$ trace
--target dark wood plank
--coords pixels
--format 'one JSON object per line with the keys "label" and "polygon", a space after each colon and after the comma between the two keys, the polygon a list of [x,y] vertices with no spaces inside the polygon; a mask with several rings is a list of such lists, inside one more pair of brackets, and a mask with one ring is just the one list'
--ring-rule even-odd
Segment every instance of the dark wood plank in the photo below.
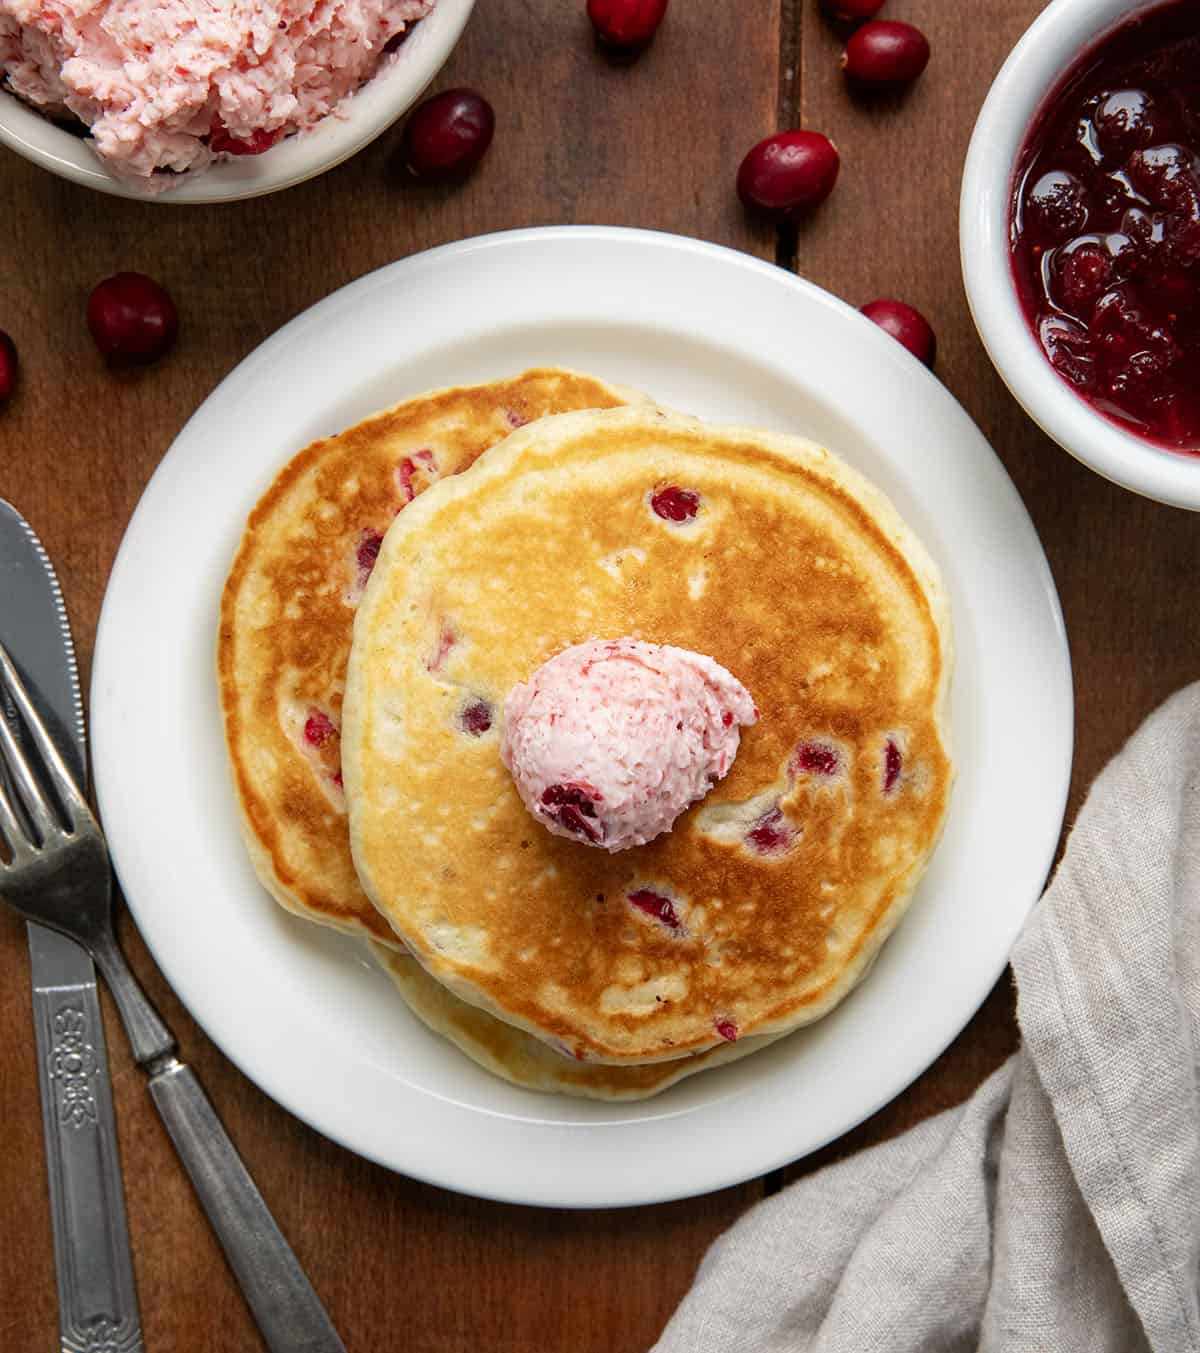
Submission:
{"label": "dark wood plank", "polygon": [[[581,0],[484,0],[438,86],[474,84],[494,102],[497,140],[477,175],[459,190],[411,192],[395,186],[386,170],[396,131],[321,180],[260,201],[201,209],[130,203],[91,195],[0,152],[6,242],[0,253],[0,326],[14,334],[24,363],[20,394],[0,416],[0,490],[33,520],[59,566],[86,668],[105,582],[124,525],[157,461],[198,402],[243,355],[298,311],[372,268],[434,244],[492,230],[551,223],[612,222],[697,235],[773,257],[774,234],[744,222],[731,188],[742,150],[776,124],[779,0],[677,2],[655,46],[631,67],[610,65],[593,47]],[[705,1244],[761,1192],[758,1184],[663,1208],[577,1215],[485,1204],[421,1186],[360,1161],[322,1139],[264,1098],[217,1053],[170,993],[126,921],[121,934],[135,967],[173,1027],[352,1350],[395,1345],[421,1350],[631,1350],[648,1346],[686,1286]],[[205,1353],[258,1347],[257,1338],[150,1105],[109,1006],[108,1029],[147,1347]],[[0,1157],[0,1346],[22,1352],[54,1344],[56,1315],[22,926],[0,908],[0,1101],[5,1111],[5,1148]],[[156,369],[118,376],[103,370],[82,324],[86,295],[100,277],[128,267],[150,272],[172,290],[183,319],[177,350]]]}
{"label": "dark wood plank", "polygon": [[[797,270],[858,306],[878,296],[898,296],[922,309],[939,334],[938,373],[986,434],[1016,483],[1040,534],[1060,592],[1072,651],[1076,692],[1076,752],[1068,815],[1073,820],[1089,783],[1143,718],[1165,697],[1197,674],[1187,580],[1198,559],[1195,517],[1116,489],[1047,440],[1009,395],[982,349],[968,313],[958,263],[957,214],[960,172],[975,117],[996,71],[1018,36],[1043,7],[1042,0],[982,0],[968,7],[947,6],[936,0],[894,0],[886,15],[916,23],[930,38],[934,55],[924,76],[902,97],[866,103],[849,95],[838,62],[843,40],[807,0],[795,10],[800,68],[798,110],[804,124],[834,137],[842,156],[842,173],[833,196],[797,233]],[[789,1173],[790,1178],[892,1134],[965,1097],[1017,1046],[1013,993],[1007,975],[946,1055],[900,1098],[842,1141]]]}

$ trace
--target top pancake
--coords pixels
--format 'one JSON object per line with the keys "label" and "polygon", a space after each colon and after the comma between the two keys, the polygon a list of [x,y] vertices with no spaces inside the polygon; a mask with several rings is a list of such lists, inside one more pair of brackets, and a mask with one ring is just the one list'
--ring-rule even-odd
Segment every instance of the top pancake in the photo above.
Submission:
{"label": "top pancake", "polygon": [[552,413],[627,403],[627,394],[590,377],[559,369],[535,369],[507,380],[419,395],[300,451],[281,471],[251,513],[221,601],[218,668],[228,754],[248,848],[262,883],[285,908],[309,919],[394,944],[397,938],[362,893],[351,860],[340,770],[341,705],[354,612],[383,534],[401,509],[436,479],[466,469],[483,451],[522,424]]}
{"label": "top pancake", "polygon": [[[781,1033],[825,1014],[858,979],[904,910],[941,829],[952,776],[944,730],[951,656],[948,608],[935,566],[883,494],[824,450],[806,441],[743,428],[714,428],[647,409],[556,417],[515,433],[458,479],[439,484],[391,527],[356,620],[346,699],[343,747],[355,864],[369,894],[426,969],[458,996],[576,1056],[620,1064],[678,1057],[738,1036]],[[506,693],[552,654],[576,642],[628,635],[709,654],[747,685],[760,711],[728,776],[655,842],[613,855],[546,832],[526,811],[498,757],[498,719]],[[698,494],[698,515],[680,524],[654,514],[650,497],[666,485]],[[627,900],[642,888],[669,898],[680,925],[672,927]],[[491,727],[473,732],[463,713],[486,704]]]}

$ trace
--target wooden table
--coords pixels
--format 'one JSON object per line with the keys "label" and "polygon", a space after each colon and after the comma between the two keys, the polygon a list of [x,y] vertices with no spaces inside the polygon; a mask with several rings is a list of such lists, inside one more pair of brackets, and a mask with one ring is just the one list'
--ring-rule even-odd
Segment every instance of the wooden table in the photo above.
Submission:
{"label": "wooden table", "polygon": [[[633,66],[610,65],[590,43],[582,0],[483,0],[437,86],[476,85],[496,106],[497,140],[475,178],[456,190],[399,191],[385,170],[395,131],[323,179],[273,197],[218,207],[151,206],[92,195],[0,152],[0,326],[15,335],[24,367],[18,396],[0,415],[0,491],[33,521],[58,565],[86,671],[111,558],[144,484],[181,425],[221,376],[288,318],[363,272],[432,245],[491,230],[549,223],[612,222],[682,232],[776,259],[854,303],[897,294],[929,315],[939,335],[938,373],[991,440],[1030,509],[1050,557],[1072,642],[1078,706],[1072,816],[1090,779],[1154,705],[1191,677],[1195,519],[1113,488],[1047,442],[1008,395],[987,360],[968,317],[957,261],[957,194],[968,134],[992,76],[1043,0],[893,1],[887,13],[919,23],[934,44],[931,68],[906,98],[866,107],[848,97],[838,66],[839,40],[808,0],[676,0],[655,46]],[[419,1184],[359,1160],[291,1118],[239,1074],[203,1036],[155,969],[126,916],[121,942],[178,1036],[351,1350],[621,1353],[648,1348],[684,1291],[707,1244],[751,1204],[790,1179],[963,1099],[1016,1045],[1013,993],[1005,977],[951,1049],[902,1096],[840,1142],[786,1172],[695,1200],[625,1211],[574,1213],[492,1205]],[[256,1350],[259,1339],[149,1101],[110,1004],[105,1008],[146,1348],[181,1353]],[[23,926],[0,908],[0,1348],[25,1353],[54,1347],[57,1319]],[[844,165],[834,196],[797,232],[779,233],[743,218],[732,188],[741,154],[766,132],[800,124],[836,139]],[[104,370],[83,325],[84,300],[97,279],[129,267],[151,273],[170,288],[183,315],[179,346],[159,367],[123,376]]]}

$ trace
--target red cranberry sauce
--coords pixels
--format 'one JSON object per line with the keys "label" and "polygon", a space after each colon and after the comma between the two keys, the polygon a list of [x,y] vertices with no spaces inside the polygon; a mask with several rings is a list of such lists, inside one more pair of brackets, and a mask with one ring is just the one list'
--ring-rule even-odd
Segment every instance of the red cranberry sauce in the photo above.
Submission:
{"label": "red cranberry sauce", "polygon": [[1015,281],[1028,321],[1054,368],[1103,414],[1171,450],[1200,452],[1200,0],[1175,0],[1121,26],[1078,61],[1035,124],[1018,163],[1010,227]]}
{"label": "red cranberry sauce", "polygon": [[755,851],[761,854],[772,855],[781,854],[790,849],[796,836],[796,832],[779,807],[775,806],[768,810],[752,824],[746,838]]}

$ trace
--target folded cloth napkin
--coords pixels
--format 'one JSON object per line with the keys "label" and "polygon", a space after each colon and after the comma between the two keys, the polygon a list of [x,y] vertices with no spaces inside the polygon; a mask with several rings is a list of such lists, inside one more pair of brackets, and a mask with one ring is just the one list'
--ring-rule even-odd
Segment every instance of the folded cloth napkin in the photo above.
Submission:
{"label": "folded cloth napkin", "polygon": [[1179,693],[1152,716],[1096,781],[1069,839],[1065,859],[1013,951],[1023,1048],[967,1101],[893,1140],[808,1177],[752,1209],[705,1257],[693,1286],[656,1346],[656,1353],[867,1353],[875,1351],[1011,1350],[1015,1353],[1165,1353],[1200,1349],[1200,1121],[1196,1066],[1200,1047],[1200,687],[1198,683]]}

